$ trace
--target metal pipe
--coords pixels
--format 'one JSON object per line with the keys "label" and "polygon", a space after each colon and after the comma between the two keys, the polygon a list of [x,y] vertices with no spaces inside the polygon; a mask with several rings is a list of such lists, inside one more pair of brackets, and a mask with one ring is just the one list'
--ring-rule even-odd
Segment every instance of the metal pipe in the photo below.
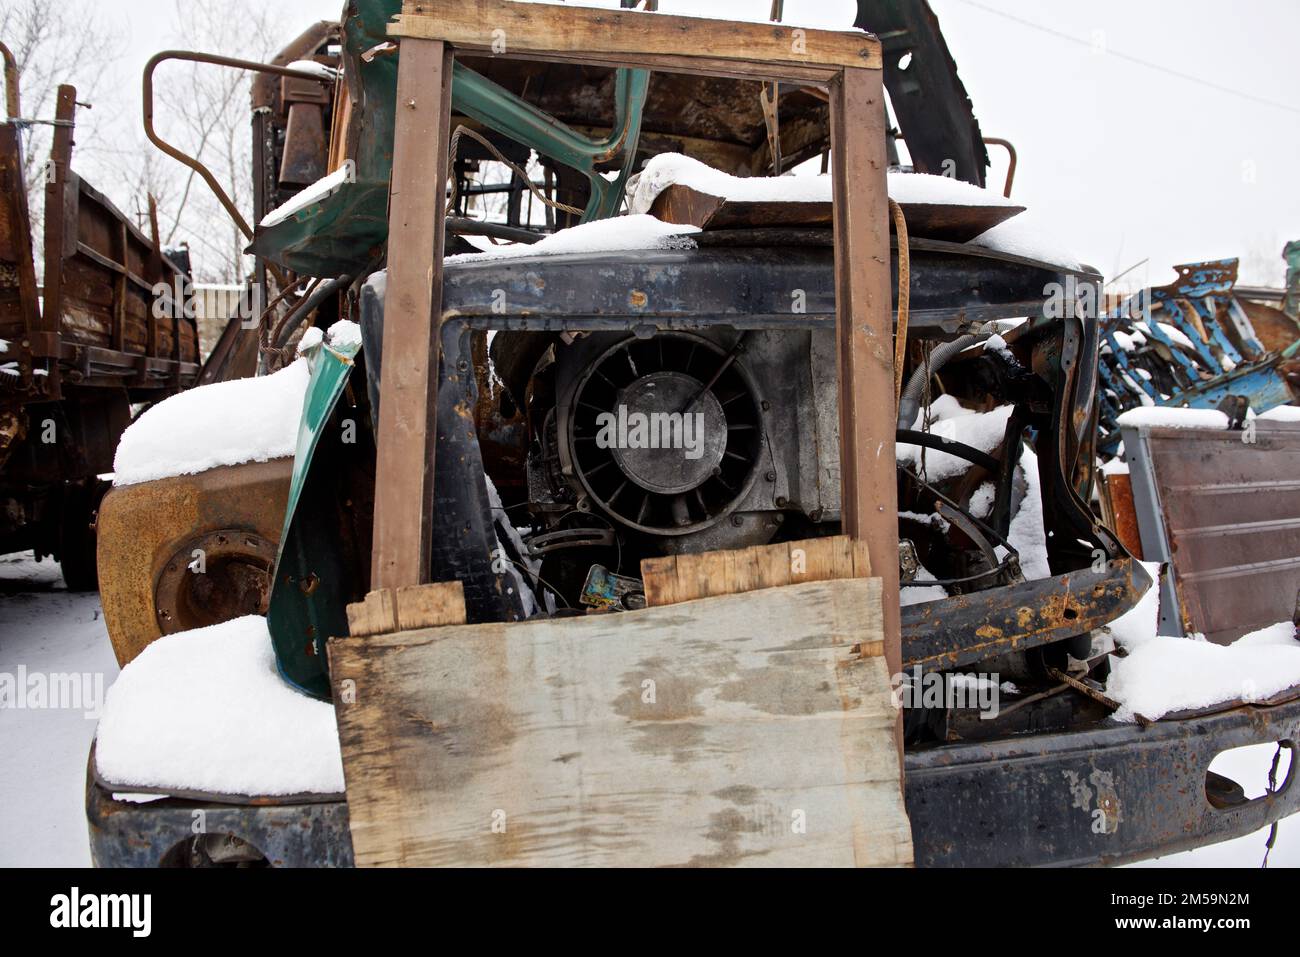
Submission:
{"label": "metal pipe", "polygon": [[273,344],[274,348],[283,348],[288,342],[297,326],[330,296],[348,287],[353,282],[353,277],[348,275],[341,276],[321,282],[300,304],[296,304],[290,314],[297,316],[297,321],[290,323],[282,320],[283,324]]}
{"label": "metal pipe", "polygon": [[458,217],[446,217],[447,232],[460,235],[476,235],[528,244],[537,243],[547,234],[528,229]]}
{"label": "metal pipe", "polygon": [[1004,188],[1004,198],[1010,198],[1017,165],[1017,153],[1013,144],[1009,141],[1001,138],[991,137],[984,137],[983,142],[987,145],[1000,146],[1007,150],[1009,157],[1009,165]]}
{"label": "metal pipe", "polygon": [[3,69],[6,95],[6,106],[8,119],[17,119],[21,116],[20,99],[20,83],[18,67],[14,56],[8,46],[0,41],[0,53],[3,57],[4,65]]}
{"label": "metal pipe", "polygon": [[158,148],[195,172],[206,182],[245,237],[252,239],[253,231],[232,200],[207,167],[196,158],[165,142],[156,132],[153,125],[153,72],[160,63],[169,60],[179,60],[235,68],[327,83],[333,82],[314,73],[222,56],[188,51],[170,50],[158,53],[149,60],[144,69],[142,88],[143,120],[146,136]]}
{"label": "metal pipe", "polygon": [[988,339],[992,333],[966,334],[950,342],[944,343],[935,348],[928,361],[915,369],[902,392],[899,402],[897,424],[899,429],[911,429],[920,408],[921,396],[926,381],[935,375],[955,356],[974,343]]}

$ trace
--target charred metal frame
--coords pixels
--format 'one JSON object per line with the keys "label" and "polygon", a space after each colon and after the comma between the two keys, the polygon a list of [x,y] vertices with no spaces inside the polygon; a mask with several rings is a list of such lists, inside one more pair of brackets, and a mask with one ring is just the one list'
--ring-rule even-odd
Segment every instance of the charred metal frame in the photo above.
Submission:
{"label": "charred metal frame", "polygon": [[[392,183],[384,355],[385,397],[379,412],[372,588],[391,588],[428,581],[435,516],[434,481],[439,362],[442,325],[449,316],[442,306],[445,183],[453,62],[458,49],[538,60],[795,82],[827,88],[830,97],[834,192],[836,303],[845,531],[868,544],[874,573],[882,578],[887,660],[893,672],[900,667],[893,419],[878,413],[894,406],[883,84],[878,42],[871,36],[795,30],[772,25],[728,24],[725,35],[716,22],[627,12],[526,5],[487,0],[467,4],[441,0],[408,1],[390,34],[401,39]],[[691,30],[712,38],[701,54],[677,53],[681,37]],[[509,52],[494,50],[493,30],[505,30]]]}

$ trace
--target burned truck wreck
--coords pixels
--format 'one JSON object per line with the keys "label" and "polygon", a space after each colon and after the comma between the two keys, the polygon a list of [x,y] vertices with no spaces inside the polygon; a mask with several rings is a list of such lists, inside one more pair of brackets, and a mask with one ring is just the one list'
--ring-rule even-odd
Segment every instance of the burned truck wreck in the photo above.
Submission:
{"label": "burned truck wreck", "polygon": [[[691,163],[736,180],[796,181],[780,174],[829,150],[829,108],[812,91],[783,85],[769,110],[759,82],[466,55],[453,76],[451,129],[472,131],[457,141],[442,291],[429,580],[461,582],[469,623],[630,612],[656,603],[644,567],[661,558],[831,538],[843,530],[833,222],[829,203],[709,196]],[[897,406],[876,410],[895,431],[903,685],[937,673],[951,686],[979,671],[1015,688],[997,715],[945,704],[904,708],[905,794],[917,865],[1112,864],[1247,833],[1297,808],[1289,788],[1254,803],[1205,769],[1216,752],[1247,743],[1295,739],[1300,712],[1295,702],[1161,722],[1155,729],[1115,723],[1103,688],[1111,657],[1103,629],[1135,606],[1151,582],[1091,506],[1096,458],[1100,273],[998,240],[997,226],[1022,210],[1009,202],[967,204],[931,190],[983,187],[987,159],[978,126],[928,5],[860,2],[858,26],[886,35],[885,80],[901,130],[891,130],[890,195],[897,200],[889,268],[897,333]],[[326,641],[349,632],[348,606],[369,593],[379,410],[394,395],[381,358],[394,320],[382,247],[397,59],[383,28],[398,6],[374,0],[346,15],[330,155],[348,160],[347,174],[293,213],[257,227],[251,250],[293,274],[329,278],[340,314],[359,323],[360,351],[308,393],[267,612],[281,676],[308,695],[330,697]],[[139,807],[116,801],[92,764],[86,800],[97,864],[351,864],[347,805],[338,794],[240,805],[174,797]],[[231,855],[176,829],[195,805],[244,849]],[[614,229],[625,195],[632,216],[645,212],[677,228],[638,244]],[[681,441],[608,443],[601,430],[659,418]],[[967,158],[947,186],[914,187],[953,153]],[[502,216],[474,218],[494,190],[509,194]],[[506,169],[504,183],[487,183],[488,165]],[[355,442],[336,439],[348,422],[360,428]],[[537,153],[540,183],[525,165]]]}
{"label": "burned truck wreck", "polygon": [[[771,231],[700,233],[696,249],[530,257],[448,264],[444,296],[456,318],[443,328],[445,410],[472,409],[477,433],[447,431],[448,457],[465,471],[446,479],[446,540],[473,515],[454,499],[489,475],[512,523],[529,528],[511,562],[541,564],[529,584],[569,609],[598,603],[583,590],[593,566],[624,576],[646,557],[831,535],[840,527],[832,332],[834,304],[828,232],[807,230],[776,237]],[[905,662],[932,669],[957,669],[1005,653],[1063,662],[1068,642],[1125,612],[1143,590],[1143,577],[1083,502],[1089,476],[1093,388],[1086,356],[1096,354],[1096,323],[1043,318],[1043,290],[1063,286],[1069,277],[1058,268],[959,244],[911,239],[912,294],[909,347],[928,357],[930,382],[919,364],[905,390],[897,441],[914,455],[899,457],[899,497]],[[687,448],[656,456],[653,464],[597,447],[597,416],[621,407],[633,414],[688,407],[704,386],[706,434],[726,436],[692,459]],[[1008,536],[1028,489],[1020,451],[1027,430],[1035,432],[1049,575],[1027,582]],[[472,613],[487,619],[522,613],[522,606],[496,588],[488,549],[449,548],[441,573],[464,579]],[[928,430],[922,419],[922,390],[972,409],[1003,410],[993,447],[979,448]],[[384,324],[378,296],[362,291],[361,312],[371,400],[377,403],[382,370],[374,367]],[[492,368],[501,380],[482,389],[477,378],[445,373],[471,367],[490,326]],[[630,289],[654,303],[691,303],[665,316],[628,301]],[[908,590],[925,588],[951,591],[939,601],[910,602]],[[805,290],[807,313],[789,314],[790,290]],[[998,320],[1039,314],[1000,336]],[[499,289],[519,314],[501,314]],[[477,516],[491,542],[486,503]],[[563,302],[545,294],[550,287],[566,290]]]}

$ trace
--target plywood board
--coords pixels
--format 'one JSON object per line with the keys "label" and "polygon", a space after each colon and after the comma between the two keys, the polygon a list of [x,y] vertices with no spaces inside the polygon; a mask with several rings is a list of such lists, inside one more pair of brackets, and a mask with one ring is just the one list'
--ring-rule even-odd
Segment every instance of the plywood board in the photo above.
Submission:
{"label": "plywood board", "polygon": [[562,866],[873,866],[910,864],[912,839],[903,804],[887,670],[880,655],[859,656],[853,648],[878,646],[882,625],[878,579],[809,583],[626,613],[504,624],[444,627],[330,642],[332,680],[350,682],[352,704],[336,693],[354,850],[359,865]]}

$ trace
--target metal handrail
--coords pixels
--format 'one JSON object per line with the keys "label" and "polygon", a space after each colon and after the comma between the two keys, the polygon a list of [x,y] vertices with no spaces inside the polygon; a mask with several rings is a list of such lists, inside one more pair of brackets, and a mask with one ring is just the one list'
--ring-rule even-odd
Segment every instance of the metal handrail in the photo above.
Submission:
{"label": "metal handrail", "polygon": [[153,128],[153,72],[160,63],[169,60],[177,60],[209,64],[329,83],[334,82],[315,73],[217,55],[175,50],[159,52],[149,60],[144,69],[142,94],[144,127],[147,138],[158,148],[201,176],[246,238],[252,238],[253,231],[236,206],[208,168],[197,159],[161,139]]}

